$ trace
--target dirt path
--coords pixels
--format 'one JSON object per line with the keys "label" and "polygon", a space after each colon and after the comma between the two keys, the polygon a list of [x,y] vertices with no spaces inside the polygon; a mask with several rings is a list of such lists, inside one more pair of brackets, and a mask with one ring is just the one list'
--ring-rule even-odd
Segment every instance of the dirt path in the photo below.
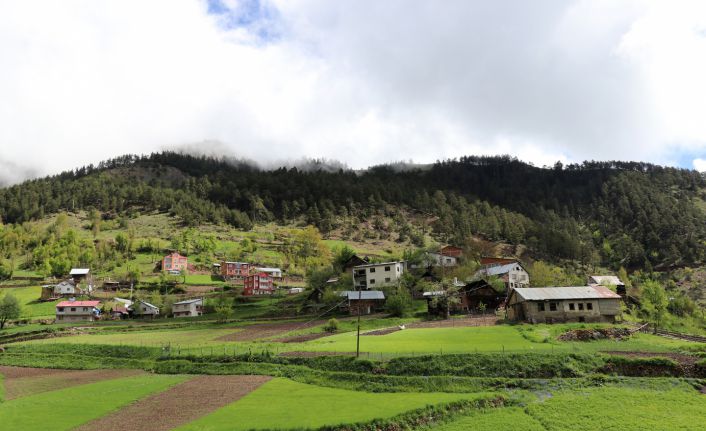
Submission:
{"label": "dirt path", "polygon": [[13,367],[0,366],[0,372],[4,377],[5,399],[9,400],[39,393],[51,391],[112,379],[144,374],[142,370],[68,370]]}
{"label": "dirt path", "polygon": [[100,431],[121,429],[135,431],[167,431],[195,420],[241,398],[271,379],[266,376],[201,376],[196,377],[162,392],[138,401],[110,414],[87,423],[76,429],[78,431]]}

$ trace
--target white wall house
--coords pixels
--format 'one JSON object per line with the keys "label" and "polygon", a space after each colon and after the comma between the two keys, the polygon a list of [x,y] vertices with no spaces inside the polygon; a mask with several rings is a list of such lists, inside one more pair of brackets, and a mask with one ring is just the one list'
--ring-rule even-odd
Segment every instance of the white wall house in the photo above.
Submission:
{"label": "white wall house", "polygon": [[56,306],[56,321],[93,321],[98,319],[100,315],[100,301],[61,301]]}
{"label": "white wall house", "polygon": [[397,285],[405,269],[405,262],[400,261],[361,265],[353,267],[353,281],[355,290],[361,289],[365,290],[376,289],[383,287]]}
{"label": "white wall house", "polygon": [[440,253],[434,252],[428,252],[426,256],[426,260],[427,266],[444,267],[454,267],[458,265],[458,258],[453,256],[448,256]]}
{"label": "white wall house", "polygon": [[133,310],[137,309],[137,315],[145,317],[154,317],[159,315],[160,311],[158,307],[145,301],[138,301],[133,304]]}
{"label": "white wall house", "polygon": [[203,311],[203,298],[197,298],[178,302],[174,303],[172,309],[172,313],[174,317],[192,317],[201,316]]}
{"label": "white wall house", "polygon": [[281,278],[282,276],[282,271],[280,268],[260,267],[259,267],[255,269],[260,272],[263,272],[274,278]]}
{"label": "white wall house", "polygon": [[507,263],[509,264],[487,266],[481,269],[476,273],[476,277],[481,278],[483,277],[494,276],[504,281],[507,289],[522,288],[529,287],[530,282],[528,273],[519,262]]}

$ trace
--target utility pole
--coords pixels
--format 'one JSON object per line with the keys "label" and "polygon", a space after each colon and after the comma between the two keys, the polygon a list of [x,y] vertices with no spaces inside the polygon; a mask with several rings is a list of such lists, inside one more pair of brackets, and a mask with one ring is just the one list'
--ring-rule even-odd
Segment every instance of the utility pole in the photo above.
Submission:
{"label": "utility pole", "polygon": [[362,290],[361,286],[358,286],[358,290],[359,296],[358,294],[357,319],[357,328],[356,351],[356,358],[359,358],[360,352],[360,332],[361,310],[362,294]]}

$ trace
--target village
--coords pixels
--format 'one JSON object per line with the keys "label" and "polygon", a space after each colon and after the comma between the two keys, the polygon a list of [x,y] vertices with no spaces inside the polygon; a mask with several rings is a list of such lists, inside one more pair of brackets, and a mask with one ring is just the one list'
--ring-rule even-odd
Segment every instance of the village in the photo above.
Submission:
{"label": "village", "polygon": [[[621,303],[629,300],[624,283],[614,275],[590,275],[583,286],[532,287],[529,273],[518,259],[495,257],[481,257],[478,270],[467,280],[444,280],[438,275],[459,265],[464,259],[463,248],[448,245],[432,252],[424,252],[422,261],[411,266],[405,261],[371,262],[354,254],[342,266],[342,275],[348,274],[352,282],[350,289],[334,291],[341,299],[335,311],[352,315],[367,315],[384,312],[386,300],[385,292],[399,287],[404,275],[411,274],[417,279],[422,279],[441,289],[414,293],[414,299],[426,301],[428,318],[447,318],[453,315],[497,315],[499,319],[514,322],[543,323],[588,322],[614,323],[621,321]],[[73,268],[63,281],[42,287],[41,301],[62,300],[56,304],[56,322],[137,319],[196,317],[204,315],[205,296],[184,298],[172,304],[169,317],[157,306],[141,299],[133,299],[134,286],[126,290],[117,282],[107,279],[100,283],[95,280],[89,268]],[[243,297],[265,297],[280,294],[305,296],[316,310],[315,304],[321,302],[325,290],[319,287],[309,290],[302,287],[288,287],[281,282],[287,278],[280,268],[262,267],[252,263],[224,261],[212,264],[212,273],[230,285],[239,287]],[[189,269],[188,257],[173,251],[161,258],[160,271],[177,277]],[[326,280],[327,286],[339,282],[338,277]],[[97,299],[97,294],[106,299]]]}

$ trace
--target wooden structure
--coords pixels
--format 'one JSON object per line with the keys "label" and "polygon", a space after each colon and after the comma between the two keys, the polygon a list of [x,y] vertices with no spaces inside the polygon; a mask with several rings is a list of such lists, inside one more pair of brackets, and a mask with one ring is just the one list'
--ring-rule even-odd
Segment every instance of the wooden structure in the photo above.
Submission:
{"label": "wooden structure", "polygon": [[385,302],[385,294],[381,291],[364,290],[360,291],[345,291],[340,293],[341,296],[345,298],[345,302],[339,307],[343,310],[346,310],[352,315],[362,314],[369,314],[383,309]]}

